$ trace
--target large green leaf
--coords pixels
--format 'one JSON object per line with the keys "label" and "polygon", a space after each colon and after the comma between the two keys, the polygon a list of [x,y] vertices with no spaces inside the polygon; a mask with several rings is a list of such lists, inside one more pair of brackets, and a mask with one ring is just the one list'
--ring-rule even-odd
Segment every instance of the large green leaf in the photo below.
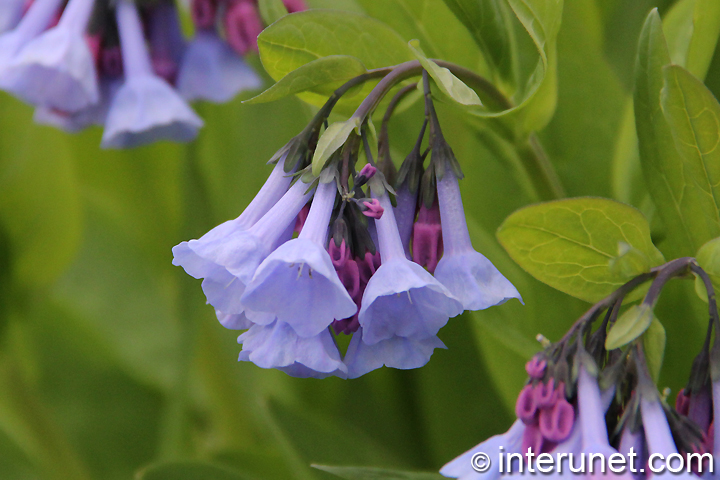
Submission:
{"label": "large green leaf", "polygon": [[309,90],[323,94],[330,94],[344,82],[366,72],[365,68],[361,61],[354,57],[345,55],[329,55],[312,61],[289,73],[269,88],[258,95],[243,103],[261,103],[274,101],[284,97]]}
{"label": "large green leaf", "polygon": [[670,63],[670,57],[657,10],[653,10],[646,19],[640,36],[637,58],[634,99],[635,117],[642,170],[649,191],[666,228],[669,244],[666,248],[671,256],[692,255],[703,243],[711,238],[709,226],[702,212],[698,207],[698,193],[680,156],[675,147],[671,130],[663,115],[660,103],[661,92],[664,82],[662,68]]}
{"label": "large green leaf", "polygon": [[673,63],[683,66],[699,78],[704,78],[710,65],[720,33],[720,3],[713,0],[682,0],[677,2],[667,14],[663,22],[670,49],[670,55]]}
{"label": "large green leaf", "polygon": [[708,228],[704,234],[710,237],[700,237],[699,232],[694,235],[697,242],[703,242],[720,235],[720,150],[717,146],[720,142],[720,105],[709,90],[696,78],[681,66],[669,66],[664,69],[665,84],[662,90],[662,100],[663,112],[671,130],[677,148],[683,160],[683,170],[690,181],[689,189],[696,192],[694,207],[695,213],[703,217]]}
{"label": "large green leaf", "polygon": [[[258,38],[258,45],[263,66],[273,79],[279,80],[294,70],[314,60],[331,55],[343,55],[355,57],[368,69],[390,66],[414,59],[404,40],[394,31],[384,23],[363,15],[346,12],[327,10],[310,10],[285,16],[263,31]],[[305,93],[301,98],[312,103],[321,104],[325,98],[315,94]]]}
{"label": "large green leaf", "polygon": [[450,9],[469,31],[487,59],[500,74],[509,81],[514,81],[517,58],[515,56],[513,32],[512,25],[508,15],[507,4],[500,0],[443,0]]}
{"label": "large green leaf", "polygon": [[644,253],[649,258],[651,267],[663,263],[662,255],[651,242],[648,223],[639,211],[629,206],[611,200],[596,198],[576,198],[539,204],[520,209],[507,218],[498,230],[497,237],[513,259],[529,273],[539,280],[559,290],[584,300],[594,302],[603,298],[629,279],[613,272],[609,263],[618,255],[618,246],[622,242]]}
{"label": "large green leaf", "polygon": [[445,478],[437,473],[409,472],[368,467],[344,467],[320,465],[312,465],[317,469],[334,474],[338,477],[348,480],[441,480]]}

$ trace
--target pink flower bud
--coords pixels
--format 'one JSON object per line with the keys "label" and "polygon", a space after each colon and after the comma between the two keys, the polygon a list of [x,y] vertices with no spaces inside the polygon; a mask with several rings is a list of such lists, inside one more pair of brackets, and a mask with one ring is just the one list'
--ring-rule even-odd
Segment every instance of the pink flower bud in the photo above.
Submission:
{"label": "pink flower bud", "polygon": [[364,201],[363,204],[368,210],[363,211],[363,215],[376,219],[380,219],[385,211],[377,199],[373,199],[370,201]]}

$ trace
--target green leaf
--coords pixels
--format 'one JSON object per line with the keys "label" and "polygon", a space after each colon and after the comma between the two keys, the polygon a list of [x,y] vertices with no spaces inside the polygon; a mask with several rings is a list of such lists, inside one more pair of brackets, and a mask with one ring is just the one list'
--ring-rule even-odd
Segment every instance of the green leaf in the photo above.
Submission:
{"label": "green leaf", "polygon": [[336,122],[330,125],[323,133],[320,137],[312,159],[312,172],[314,176],[319,176],[327,161],[333,153],[339,149],[345,142],[350,134],[358,125],[356,121],[350,120],[342,122]]}
{"label": "green leaf", "polygon": [[136,480],[247,480],[247,477],[243,476],[239,473],[226,467],[202,462],[191,462],[173,462],[154,465],[141,470],[136,476]]}
{"label": "green leaf", "polygon": [[653,10],[648,16],[641,32],[638,47],[634,98],[635,118],[642,169],[647,187],[659,214],[666,228],[668,239],[667,252],[674,257],[693,255],[700,246],[712,237],[703,214],[697,207],[698,194],[678,152],[675,147],[671,131],[663,115],[660,103],[660,96],[664,82],[662,68],[670,63],[670,58],[662,29],[662,25],[657,10]]}
{"label": "green leaf", "polygon": [[670,55],[673,63],[683,66],[699,78],[704,79],[710,65],[720,33],[720,3],[713,0],[680,0],[668,12],[664,19],[663,23],[670,48]]}
{"label": "green leaf", "polygon": [[669,125],[677,148],[683,160],[683,169],[691,182],[689,187],[696,192],[694,208],[703,218],[707,226],[709,238],[702,238],[695,234],[696,240],[704,242],[720,235],[720,150],[717,146],[720,142],[720,105],[709,90],[696,78],[681,66],[669,66],[664,69],[665,84],[662,90],[662,102],[663,112]]}
{"label": "green leaf", "polygon": [[[695,257],[700,267],[708,274],[715,289],[716,294],[720,294],[720,237],[709,241],[699,249]],[[700,278],[696,276],[695,283],[695,288],[697,293],[700,298],[707,302],[707,292],[704,284]]]}
{"label": "green leaf", "polygon": [[651,242],[648,223],[639,211],[627,205],[607,199],[582,197],[539,204],[523,208],[510,215],[497,231],[499,241],[517,263],[535,278],[559,290],[586,301],[595,302],[605,297],[630,278],[612,273],[609,263],[616,255],[619,242],[623,242],[647,255],[652,267],[664,262],[662,255]]}
{"label": "green leaf", "polygon": [[270,25],[288,13],[287,9],[281,0],[258,0],[258,4],[261,17],[266,25]]}
{"label": "green leaf", "polygon": [[[275,80],[279,80],[291,72],[314,60],[331,55],[343,55],[355,57],[367,68],[372,69],[394,65],[414,59],[405,42],[396,32],[380,21],[360,14],[329,10],[308,10],[283,17],[267,28],[257,37],[261,61],[268,74]],[[323,104],[325,97],[304,92],[300,98],[315,104]]]}
{"label": "green leaf", "polygon": [[482,51],[487,61],[507,80],[514,80],[514,71],[517,67],[513,63],[517,61],[515,56],[513,32],[506,3],[499,0],[444,0],[448,7],[470,32],[473,38]]}
{"label": "green leaf", "polygon": [[483,104],[477,94],[469,87],[454,75],[446,68],[440,67],[432,61],[427,58],[420,48],[417,40],[409,41],[409,46],[413,53],[436,83],[444,94],[462,105],[475,105],[480,106]]}
{"label": "green leaf", "polygon": [[244,101],[243,103],[262,103],[274,101],[291,95],[309,90],[321,94],[330,94],[343,83],[367,71],[361,61],[354,57],[345,55],[330,55],[310,62],[289,73],[269,88],[253,98]]}
{"label": "green leaf", "polygon": [[645,332],[654,320],[653,306],[642,303],[639,305],[634,305],[624,312],[612,327],[608,333],[605,345],[608,350],[619,348],[633,341]]}
{"label": "green leaf", "polygon": [[663,361],[666,343],[666,333],[662,324],[654,317],[652,321],[643,336],[643,344],[645,356],[653,381],[657,382],[659,377]]}
{"label": "green leaf", "polygon": [[651,262],[647,255],[643,252],[631,246],[624,242],[620,242],[618,246],[618,256],[610,260],[609,267],[612,273],[620,277],[629,278],[648,271],[652,268]]}
{"label": "green leaf", "polygon": [[400,471],[369,467],[345,467],[318,465],[313,465],[313,467],[332,474],[347,480],[441,480],[446,478],[437,473],[413,472]]}

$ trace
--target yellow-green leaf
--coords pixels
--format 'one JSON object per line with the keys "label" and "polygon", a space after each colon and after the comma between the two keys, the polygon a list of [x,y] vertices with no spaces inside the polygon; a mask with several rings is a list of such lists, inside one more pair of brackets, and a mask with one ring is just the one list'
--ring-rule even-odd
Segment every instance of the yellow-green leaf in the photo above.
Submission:
{"label": "yellow-green leaf", "polygon": [[617,255],[619,242],[623,242],[647,255],[651,267],[664,263],[663,256],[651,242],[649,226],[644,216],[635,208],[609,199],[582,197],[538,204],[523,208],[515,212],[506,219],[497,232],[498,239],[514,260],[529,273],[539,280],[559,290],[586,301],[595,302],[603,298],[631,278],[614,273],[609,264]]}
{"label": "yellow-green leaf", "polygon": [[262,103],[274,101],[291,95],[309,90],[321,94],[330,94],[343,83],[367,71],[361,61],[355,57],[344,55],[332,55],[314,60],[289,73],[272,86],[258,95],[242,103]]}
{"label": "yellow-green leaf", "polygon": [[480,106],[482,103],[476,92],[460,80],[447,69],[439,66],[434,62],[428,59],[422,51],[417,40],[413,40],[409,42],[409,46],[415,56],[421,63],[423,67],[433,79],[444,94],[462,105],[475,105]]}
{"label": "yellow-green leaf", "polygon": [[639,305],[634,305],[624,312],[612,327],[608,333],[605,346],[609,350],[619,348],[633,341],[645,332],[654,320],[654,313],[651,305],[641,304]]}
{"label": "yellow-green leaf", "polygon": [[[720,237],[709,241],[700,248],[695,257],[699,265],[709,276],[713,285],[716,294],[720,293]],[[704,284],[700,278],[696,276],[695,287],[697,293],[700,298],[707,302],[707,292]]]}
{"label": "yellow-green leaf", "polygon": [[344,122],[336,122],[330,125],[323,133],[319,139],[312,161],[312,172],[314,176],[319,176],[325,164],[332,154],[343,145],[354,128],[358,126],[357,122],[349,120]]}
{"label": "yellow-green leaf", "polygon": [[666,342],[666,333],[662,324],[654,317],[643,336],[643,344],[646,361],[650,371],[653,380],[657,382],[661,369],[663,361]]}

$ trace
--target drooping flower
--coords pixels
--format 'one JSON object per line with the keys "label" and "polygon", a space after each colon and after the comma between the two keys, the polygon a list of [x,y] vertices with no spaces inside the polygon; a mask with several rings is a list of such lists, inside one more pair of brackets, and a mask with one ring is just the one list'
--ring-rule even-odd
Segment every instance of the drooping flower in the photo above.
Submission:
{"label": "drooping flower", "polygon": [[[271,227],[273,221],[291,223],[294,218],[292,211],[283,209],[301,208],[305,197],[302,182],[297,183],[290,194],[288,187],[291,179],[284,174],[283,162],[279,161],[258,194],[238,218],[226,222],[209,231],[199,239],[181,243],[173,248],[173,264],[182,266],[188,274],[196,278],[204,278],[203,288],[209,303],[219,310],[227,314],[241,314],[245,311],[240,299],[245,289],[245,283],[230,272],[227,267],[217,261],[217,251],[224,243],[241,240],[246,233],[274,208],[281,199],[286,199],[264,223]],[[276,229],[268,234],[266,241],[274,244],[282,234],[288,225],[275,225]],[[232,257],[232,246],[229,253]]]}
{"label": "drooping flower", "polygon": [[345,361],[348,371],[348,378],[356,378],[383,366],[399,369],[412,369],[424,366],[428,361],[436,348],[446,348],[443,342],[435,335],[424,337],[411,337],[393,336],[370,345],[363,341],[363,331],[361,327],[354,333],[345,356]]}
{"label": "drooping flower", "polygon": [[177,81],[177,88],[181,95],[188,101],[199,100],[205,100],[217,103],[223,103],[229,101],[238,93],[244,90],[258,89],[261,85],[261,79],[242,58],[235,53],[226,42],[221,39],[214,30],[199,30],[190,43],[183,59]]}
{"label": "drooping flower", "polygon": [[253,325],[237,339],[244,346],[239,356],[239,361],[250,361],[263,368],[277,368],[292,376],[305,378],[309,377],[322,378],[332,375],[342,377],[346,377],[347,369],[341,358],[330,332],[326,329],[314,336],[306,337],[299,336],[291,326],[278,320],[269,325]]}
{"label": "drooping flower", "polygon": [[0,34],[12,29],[15,27],[22,17],[22,14],[26,4],[26,0],[6,0],[0,3]]}
{"label": "drooping flower", "polygon": [[124,148],[148,144],[163,139],[182,142],[192,140],[196,135],[203,122],[166,82],[154,74],[143,34],[142,25],[135,4],[128,0],[119,0],[117,7],[117,20],[123,54],[125,81],[116,94],[108,113],[102,144],[103,148]]}
{"label": "drooping flower", "polygon": [[58,24],[42,33],[24,46],[7,66],[5,73],[11,80],[3,85],[9,91],[27,102],[41,107],[73,112],[86,108],[99,102],[100,95],[94,59],[84,35],[94,6],[94,0],[70,0],[62,15]]}
{"label": "drooping flower", "polygon": [[8,31],[0,36],[0,88],[6,88],[6,86],[13,84],[15,79],[13,75],[9,75],[7,68],[21,50],[24,47],[51,25],[60,8],[62,0],[35,0],[28,9],[26,13],[13,29]]}
{"label": "drooping flower", "polygon": [[357,307],[338,277],[329,254],[326,249],[328,226],[337,194],[335,181],[318,185],[308,216],[298,237],[281,245],[267,257],[259,267],[241,300],[251,310],[273,313],[280,322],[290,325],[300,336],[307,337],[314,336],[327,329],[334,320],[349,317],[355,314]]}
{"label": "drooping flower", "polygon": [[521,299],[519,292],[498,270],[487,258],[475,250],[472,246],[465,216],[457,178],[452,168],[445,168],[444,175],[437,180],[437,193],[440,212],[444,253],[435,270],[435,276],[456,297],[461,300],[464,310],[479,310],[503,303],[512,298]]}
{"label": "drooping flower", "polygon": [[388,197],[386,192],[377,199],[386,212],[376,223],[380,253],[382,264],[369,281],[363,297],[358,321],[363,328],[363,341],[370,345],[396,336],[420,338],[427,338],[436,335],[440,328],[446,324],[449,318],[456,316],[462,312],[462,305],[447,289],[430,274],[417,264],[406,259]]}

